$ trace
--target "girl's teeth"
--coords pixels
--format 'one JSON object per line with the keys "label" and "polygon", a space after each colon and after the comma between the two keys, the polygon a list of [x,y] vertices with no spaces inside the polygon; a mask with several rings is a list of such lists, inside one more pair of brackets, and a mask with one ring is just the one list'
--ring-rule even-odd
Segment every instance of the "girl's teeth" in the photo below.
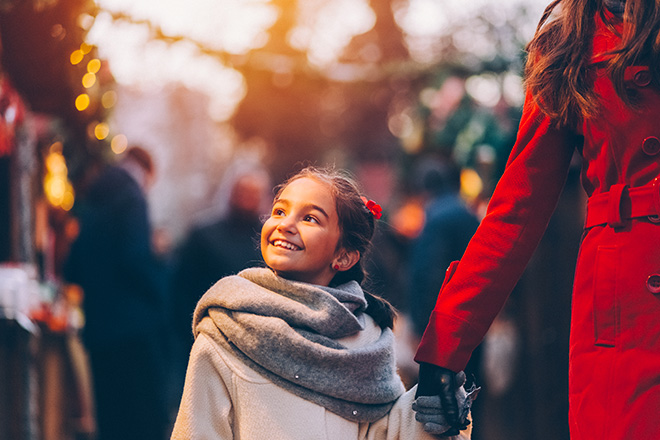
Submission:
{"label": "girl's teeth", "polygon": [[296,250],[297,248],[298,247],[290,243],[279,240],[276,240],[274,243],[275,246],[281,247],[292,250]]}

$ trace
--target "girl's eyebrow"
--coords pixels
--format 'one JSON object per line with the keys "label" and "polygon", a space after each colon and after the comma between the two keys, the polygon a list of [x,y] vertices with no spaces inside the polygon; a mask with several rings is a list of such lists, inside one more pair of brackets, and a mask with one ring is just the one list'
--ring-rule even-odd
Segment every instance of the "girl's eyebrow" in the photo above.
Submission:
{"label": "girl's eyebrow", "polygon": [[[323,214],[324,218],[329,218],[329,216],[327,212],[321,207],[315,204],[311,203],[305,203],[301,206],[304,208],[316,210]],[[282,203],[286,206],[290,206],[292,204],[288,200],[279,198],[281,199],[279,199],[275,200],[274,205],[278,203]]]}
{"label": "girl's eyebrow", "polygon": [[324,209],[317,205],[311,204],[312,203],[305,205],[310,207],[313,209],[317,210],[322,213],[324,217],[329,218],[329,216]]}

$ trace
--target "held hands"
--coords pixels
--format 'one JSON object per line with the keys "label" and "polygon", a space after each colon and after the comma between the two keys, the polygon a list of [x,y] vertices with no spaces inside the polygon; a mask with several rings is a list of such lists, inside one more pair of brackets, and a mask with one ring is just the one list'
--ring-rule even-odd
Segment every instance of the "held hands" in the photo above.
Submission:
{"label": "held hands", "polygon": [[416,412],[416,420],[424,424],[424,430],[432,434],[439,435],[444,437],[459,435],[459,431],[466,429],[470,422],[468,417],[472,403],[478,393],[479,389],[473,389],[468,393],[464,388],[465,376],[463,372],[456,373],[450,370],[427,363],[421,363],[420,366],[418,387],[413,408]]}

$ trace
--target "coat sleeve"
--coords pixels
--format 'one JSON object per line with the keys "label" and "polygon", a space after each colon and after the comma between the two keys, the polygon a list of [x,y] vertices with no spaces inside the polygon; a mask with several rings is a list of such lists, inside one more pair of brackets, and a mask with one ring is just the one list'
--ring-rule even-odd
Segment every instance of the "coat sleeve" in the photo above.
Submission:
{"label": "coat sleeve", "polygon": [[[472,352],[480,342],[523,272],[545,230],[563,189],[574,149],[579,140],[573,130],[554,128],[550,121],[527,95],[517,138],[504,172],[491,198],[486,215],[469,244],[451,279],[441,291],[415,357],[415,361],[431,363],[457,371],[464,370]],[[438,267],[442,272],[447,268]]]}
{"label": "coat sleeve", "polygon": [[[412,408],[415,394],[417,387],[415,386],[400,397],[390,411],[388,415],[377,421],[370,424],[366,436],[359,437],[368,440],[437,440],[437,437],[428,433],[423,430],[423,425],[415,420],[415,413]],[[472,423],[466,429],[460,432],[461,435],[441,438],[448,440],[467,440],[471,439]]]}
{"label": "coat sleeve", "polygon": [[215,346],[204,334],[200,334],[196,339],[191,351],[182,398],[171,438],[173,440],[233,440],[233,428],[232,423],[234,411],[228,380],[232,373],[217,352]]}

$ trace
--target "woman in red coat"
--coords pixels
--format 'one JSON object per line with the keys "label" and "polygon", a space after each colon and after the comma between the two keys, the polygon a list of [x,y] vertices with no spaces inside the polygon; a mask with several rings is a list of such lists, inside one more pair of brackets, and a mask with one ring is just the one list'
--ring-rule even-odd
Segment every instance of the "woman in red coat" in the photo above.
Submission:
{"label": "woman in red coat", "polygon": [[419,395],[440,395],[447,420],[458,428],[456,403],[448,392],[455,387],[454,372],[462,370],[522,273],[544,231],[564,185],[571,158],[576,148],[583,158],[582,184],[589,197],[585,228],[575,273],[570,344],[569,390],[569,419],[571,439],[660,439],[660,15],[660,2],[649,0],[556,0],[548,7],[528,48],[527,95],[518,136],[504,173],[494,193],[486,215],[460,262],[451,266],[415,358],[421,365]]}

